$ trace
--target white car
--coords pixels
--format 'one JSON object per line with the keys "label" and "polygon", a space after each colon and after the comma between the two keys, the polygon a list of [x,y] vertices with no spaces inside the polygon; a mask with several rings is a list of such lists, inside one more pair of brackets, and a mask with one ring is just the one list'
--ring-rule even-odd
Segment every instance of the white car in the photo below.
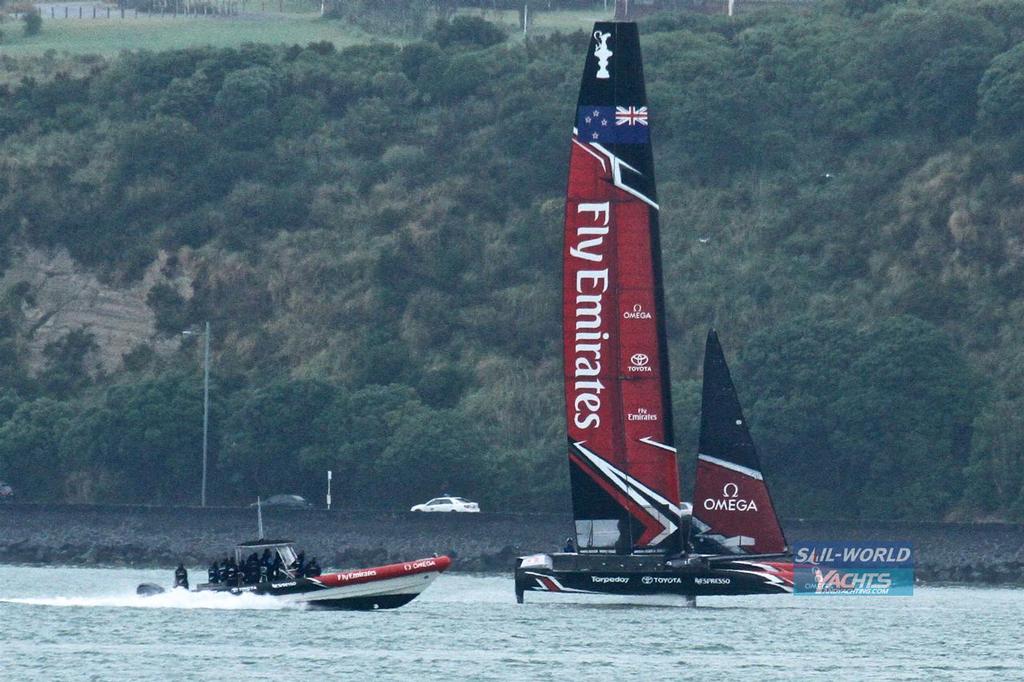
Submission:
{"label": "white car", "polygon": [[460,497],[449,497],[440,497],[432,499],[425,503],[413,506],[409,511],[418,512],[480,512],[479,504]]}

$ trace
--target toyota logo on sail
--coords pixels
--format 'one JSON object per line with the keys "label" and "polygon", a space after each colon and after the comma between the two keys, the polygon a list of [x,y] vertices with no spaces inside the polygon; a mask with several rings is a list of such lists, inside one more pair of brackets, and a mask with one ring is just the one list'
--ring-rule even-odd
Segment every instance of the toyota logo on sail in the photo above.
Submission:
{"label": "toyota logo on sail", "polygon": [[708,498],[704,500],[703,505],[704,509],[708,511],[736,511],[740,512],[755,511],[759,511],[755,501],[739,498],[740,492],[739,485],[734,482],[728,482],[723,485],[721,499],[716,499]]}
{"label": "toyota logo on sail", "polygon": [[649,366],[650,362],[650,359],[648,355],[643,353],[633,353],[630,358],[630,365],[628,368],[628,372],[652,372],[652,368]]}

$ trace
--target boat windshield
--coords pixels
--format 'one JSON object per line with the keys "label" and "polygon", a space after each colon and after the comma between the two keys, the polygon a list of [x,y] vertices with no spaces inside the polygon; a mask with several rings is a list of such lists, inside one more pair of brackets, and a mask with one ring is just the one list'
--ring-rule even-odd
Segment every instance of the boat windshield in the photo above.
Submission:
{"label": "boat windshield", "polygon": [[276,550],[280,557],[284,566],[287,567],[291,566],[297,559],[297,555],[293,546],[291,545],[284,545],[276,547]]}
{"label": "boat windshield", "polygon": [[236,546],[235,553],[237,563],[241,565],[251,553],[256,553],[258,557],[265,549],[280,556],[282,564],[286,569],[292,565],[297,559],[297,554],[293,544],[290,542],[251,542]]}

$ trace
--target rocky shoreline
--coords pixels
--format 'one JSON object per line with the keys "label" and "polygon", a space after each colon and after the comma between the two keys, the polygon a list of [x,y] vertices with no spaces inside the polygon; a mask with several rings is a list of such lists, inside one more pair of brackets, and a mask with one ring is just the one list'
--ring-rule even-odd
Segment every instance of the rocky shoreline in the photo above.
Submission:
{"label": "rocky shoreline", "polygon": [[[215,557],[224,556],[235,543],[256,536],[255,510],[240,508],[194,508],[0,504],[0,563],[41,565],[171,567],[183,560],[188,566],[202,566]],[[571,530],[571,518],[561,514],[428,514],[309,510],[264,510],[266,536],[292,539],[325,566],[340,568],[419,558],[437,553],[452,555],[454,571],[511,571],[516,556],[539,551],[555,551]],[[789,541],[841,540],[912,541],[917,555],[917,577],[924,582],[1024,585],[1024,524],[960,524],[860,521],[817,521],[792,519],[783,523]]]}

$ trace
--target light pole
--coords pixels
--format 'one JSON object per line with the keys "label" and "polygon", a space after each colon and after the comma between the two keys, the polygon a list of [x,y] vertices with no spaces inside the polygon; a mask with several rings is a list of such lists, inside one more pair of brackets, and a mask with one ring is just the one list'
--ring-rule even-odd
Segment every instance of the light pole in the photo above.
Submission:
{"label": "light pole", "polygon": [[[203,424],[202,463],[201,496],[201,506],[206,507],[208,447],[209,386],[210,335],[210,323],[205,321],[205,330],[202,334],[204,338],[204,363]],[[196,335],[198,332],[187,330],[181,333],[186,336]]]}

